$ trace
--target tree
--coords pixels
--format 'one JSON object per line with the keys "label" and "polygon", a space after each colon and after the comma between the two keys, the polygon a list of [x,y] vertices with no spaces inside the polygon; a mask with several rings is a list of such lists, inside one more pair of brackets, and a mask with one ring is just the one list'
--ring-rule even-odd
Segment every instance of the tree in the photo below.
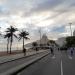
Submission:
{"label": "tree", "polygon": [[23,39],[23,51],[24,49],[24,44],[25,38],[26,40],[30,38],[26,37],[30,34],[29,33],[25,31],[22,30],[19,35],[19,40]]}
{"label": "tree", "polygon": [[64,45],[68,48],[69,47],[75,46],[75,36],[70,36],[66,38],[66,45]]}
{"label": "tree", "polygon": [[10,36],[8,40],[9,42],[10,40],[10,53],[11,55],[11,50],[13,39],[13,37],[17,37],[16,38],[18,37],[14,34],[17,30],[18,32],[18,29],[13,27],[14,26],[10,26],[10,28],[7,28],[6,34],[6,38],[8,38],[8,36]]}
{"label": "tree", "polygon": [[11,35],[10,33],[6,33],[8,34],[4,35],[4,38],[7,38],[7,54],[9,51],[9,43]]}

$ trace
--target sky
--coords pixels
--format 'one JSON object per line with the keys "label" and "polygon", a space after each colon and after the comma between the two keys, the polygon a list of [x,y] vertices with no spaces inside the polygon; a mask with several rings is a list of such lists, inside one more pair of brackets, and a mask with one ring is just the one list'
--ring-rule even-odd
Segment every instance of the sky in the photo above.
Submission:
{"label": "sky", "polygon": [[47,35],[49,39],[55,39],[66,36],[71,35],[69,23],[72,23],[72,30],[73,32],[75,28],[74,24],[75,26],[75,0],[0,0],[0,27],[1,27],[0,31],[3,32],[11,25],[16,27],[20,30],[24,29],[25,30],[29,32],[30,33],[29,37],[32,38],[28,41],[26,41],[26,43],[29,42],[39,39],[39,29],[41,29],[42,36],[44,34],[46,34]]}

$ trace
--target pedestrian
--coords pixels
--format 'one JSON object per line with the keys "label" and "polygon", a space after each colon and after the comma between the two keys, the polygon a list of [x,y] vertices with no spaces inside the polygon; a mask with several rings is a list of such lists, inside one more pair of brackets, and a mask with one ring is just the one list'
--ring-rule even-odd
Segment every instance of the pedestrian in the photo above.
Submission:
{"label": "pedestrian", "polygon": [[51,47],[49,45],[48,49],[49,48],[51,54]]}
{"label": "pedestrian", "polygon": [[26,54],[26,48],[23,49],[24,57]]}
{"label": "pedestrian", "polygon": [[73,47],[69,48],[71,49],[71,56],[73,56],[73,52],[74,48]]}
{"label": "pedestrian", "polygon": [[53,48],[49,48],[51,49],[51,54],[54,55],[54,53]]}
{"label": "pedestrian", "polygon": [[60,51],[60,48],[58,46],[58,51]]}

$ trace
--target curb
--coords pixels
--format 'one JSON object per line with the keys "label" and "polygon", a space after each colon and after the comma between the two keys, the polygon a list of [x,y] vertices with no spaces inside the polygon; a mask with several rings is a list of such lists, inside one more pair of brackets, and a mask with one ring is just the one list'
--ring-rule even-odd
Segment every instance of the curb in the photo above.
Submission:
{"label": "curb", "polygon": [[31,60],[28,62],[16,67],[11,69],[12,70],[7,71],[4,73],[0,74],[1,75],[16,75],[29,66],[33,64],[43,58],[49,54],[49,52],[45,53],[41,56],[36,58],[36,59]]}
{"label": "curb", "polygon": [[[28,56],[25,56],[18,58],[13,59],[0,63],[0,65],[6,63],[11,62],[17,60],[24,58],[25,58],[38,54],[43,52],[40,52],[38,53],[32,54]],[[46,51],[42,51],[44,52]]]}

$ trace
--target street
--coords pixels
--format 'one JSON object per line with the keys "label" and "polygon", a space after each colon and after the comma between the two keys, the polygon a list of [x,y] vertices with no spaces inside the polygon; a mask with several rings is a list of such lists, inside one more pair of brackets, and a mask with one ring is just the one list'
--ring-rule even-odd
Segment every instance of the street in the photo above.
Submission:
{"label": "street", "polygon": [[57,52],[56,51],[55,56],[51,56],[51,54],[48,55],[39,61],[24,69],[24,70],[17,74],[18,75],[75,75],[75,58],[70,59],[67,53],[65,52]]}

